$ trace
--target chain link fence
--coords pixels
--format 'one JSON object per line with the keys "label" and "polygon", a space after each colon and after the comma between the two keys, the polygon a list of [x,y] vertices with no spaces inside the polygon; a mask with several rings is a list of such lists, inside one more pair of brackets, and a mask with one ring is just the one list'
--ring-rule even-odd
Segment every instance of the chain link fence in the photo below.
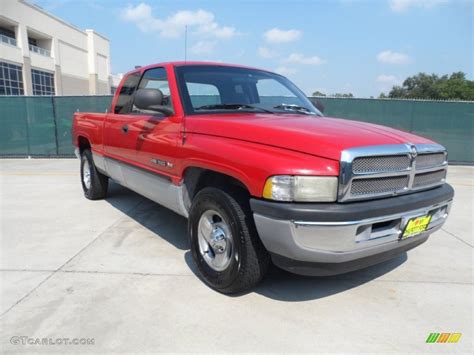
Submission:
{"label": "chain link fence", "polygon": [[[345,118],[385,125],[424,136],[443,144],[448,149],[450,162],[474,163],[474,141],[473,137],[474,103],[470,102],[367,99],[339,98],[312,98],[320,101],[325,107],[325,114],[328,116]],[[73,112],[106,112],[111,104],[112,96],[59,96],[13,97],[0,97],[0,157],[60,157],[73,155],[73,147],[71,141],[71,130]]]}

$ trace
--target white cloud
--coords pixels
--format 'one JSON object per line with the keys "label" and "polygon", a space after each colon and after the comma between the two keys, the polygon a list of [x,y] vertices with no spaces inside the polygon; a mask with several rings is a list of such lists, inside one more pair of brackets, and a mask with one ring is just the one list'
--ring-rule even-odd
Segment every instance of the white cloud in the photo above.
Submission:
{"label": "white cloud", "polygon": [[399,79],[396,76],[392,75],[382,74],[378,76],[377,75],[376,81],[380,83],[387,84],[394,84],[399,83]]}
{"label": "white cloud", "polygon": [[135,7],[131,6],[132,5],[127,6],[127,8],[122,10],[121,13],[122,18],[127,21],[134,22],[138,22],[142,20],[148,20],[152,18],[151,12],[151,8],[148,4],[141,3]]}
{"label": "white cloud", "polygon": [[315,56],[307,57],[299,53],[291,53],[289,57],[283,60],[284,63],[302,64],[309,65],[320,65],[325,63],[326,61],[317,56]]}
{"label": "white cloud", "polygon": [[285,66],[281,66],[277,68],[276,67],[275,72],[276,72],[282,75],[286,76],[291,75],[296,73],[298,71],[294,68]]}
{"label": "white cloud", "polygon": [[395,64],[407,64],[411,62],[412,61],[410,57],[404,53],[396,52],[390,50],[386,50],[381,52],[377,55],[377,60],[382,63]]}
{"label": "white cloud", "polygon": [[264,40],[270,43],[284,43],[293,42],[301,38],[302,32],[298,30],[293,29],[287,30],[283,30],[276,28],[274,28],[267,31],[263,34]]}
{"label": "white cloud", "polygon": [[269,48],[265,47],[259,47],[258,49],[258,53],[259,57],[267,59],[275,58],[278,54],[273,50]]}
{"label": "white cloud", "polygon": [[217,38],[224,39],[230,38],[236,35],[237,33],[236,29],[234,27],[224,26],[220,27],[216,22],[211,22],[209,23],[200,25],[198,29],[198,33],[211,35]]}
{"label": "white cloud", "polygon": [[425,9],[429,9],[441,4],[449,2],[449,0],[390,0],[389,4],[391,9],[396,12],[403,12],[413,7]]}
{"label": "white cloud", "polygon": [[197,43],[192,46],[191,45],[190,51],[191,53],[196,54],[209,54],[213,52],[215,48],[216,44],[216,41],[198,41]]}
{"label": "white cloud", "polygon": [[184,33],[185,26],[192,28],[200,35],[222,39],[230,38],[236,35],[238,31],[233,27],[225,26],[221,26],[215,21],[215,17],[213,13],[203,10],[190,11],[186,10],[179,11],[164,19],[161,19],[153,16],[151,6],[145,3],[141,3],[135,6],[129,5],[121,11],[121,18],[128,22],[134,23],[142,32],[149,33],[158,33],[160,36],[168,38],[175,38]]}

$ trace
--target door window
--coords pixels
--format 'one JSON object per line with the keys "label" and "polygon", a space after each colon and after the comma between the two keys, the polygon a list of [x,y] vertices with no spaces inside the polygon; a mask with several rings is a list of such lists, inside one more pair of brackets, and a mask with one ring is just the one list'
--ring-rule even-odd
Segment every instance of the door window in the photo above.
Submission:
{"label": "door window", "polygon": [[[164,68],[155,68],[145,71],[139,85],[139,89],[159,89],[163,94],[163,101],[162,105],[172,108],[170,89],[166,71]],[[135,107],[133,107],[134,112],[143,112]]]}

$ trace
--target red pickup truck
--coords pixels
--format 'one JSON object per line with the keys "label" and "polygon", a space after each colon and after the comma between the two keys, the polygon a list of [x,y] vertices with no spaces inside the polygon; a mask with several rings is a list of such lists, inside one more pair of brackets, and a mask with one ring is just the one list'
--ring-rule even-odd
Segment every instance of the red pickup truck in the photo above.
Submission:
{"label": "red pickup truck", "polygon": [[82,186],[87,199],[106,198],[109,178],[166,207],[187,218],[191,252],[203,280],[211,287],[223,293],[237,292],[251,288],[263,278],[271,262],[281,268],[303,275],[333,275],[369,266],[391,258],[422,243],[445,223],[454,194],[453,189],[445,182],[447,170],[447,153],[444,147],[430,140],[405,132],[377,125],[327,117],[293,84],[283,76],[264,70],[219,63],[171,62],[139,68],[125,75],[116,93],[108,113],[75,113],[73,125],[73,141],[79,158]]}

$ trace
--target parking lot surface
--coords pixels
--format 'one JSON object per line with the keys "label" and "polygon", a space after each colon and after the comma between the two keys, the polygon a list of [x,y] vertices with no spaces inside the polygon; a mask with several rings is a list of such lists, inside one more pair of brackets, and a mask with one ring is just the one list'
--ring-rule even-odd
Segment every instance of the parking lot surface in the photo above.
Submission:
{"label": "parking lot surface", "polygon": [[[222,295],[206,287],[196,275],[188,248],[185,219],[118,185],[112,183],[107,200],[89,201],[83,197],[78,175],[79,161],[71,159],[0,160],[1,225],[0,296],[0,348],[2,352],[206,352],[455,352],[470,353],[473,349],[473,202],[474,167],[450,166],[448,180],[457,191],[448,223],[423,245],[391,261],[353,273],[325,278],[307,278],[272,269],[266,280],[252,292],[235,296]],[[425,339],[433,332],[463,333],[458,344],[426,344]],[[58,338],[94,339],[87,345],[49,345],[29,344],[26,336],[32,341],[45,338],[57,343]]]}

